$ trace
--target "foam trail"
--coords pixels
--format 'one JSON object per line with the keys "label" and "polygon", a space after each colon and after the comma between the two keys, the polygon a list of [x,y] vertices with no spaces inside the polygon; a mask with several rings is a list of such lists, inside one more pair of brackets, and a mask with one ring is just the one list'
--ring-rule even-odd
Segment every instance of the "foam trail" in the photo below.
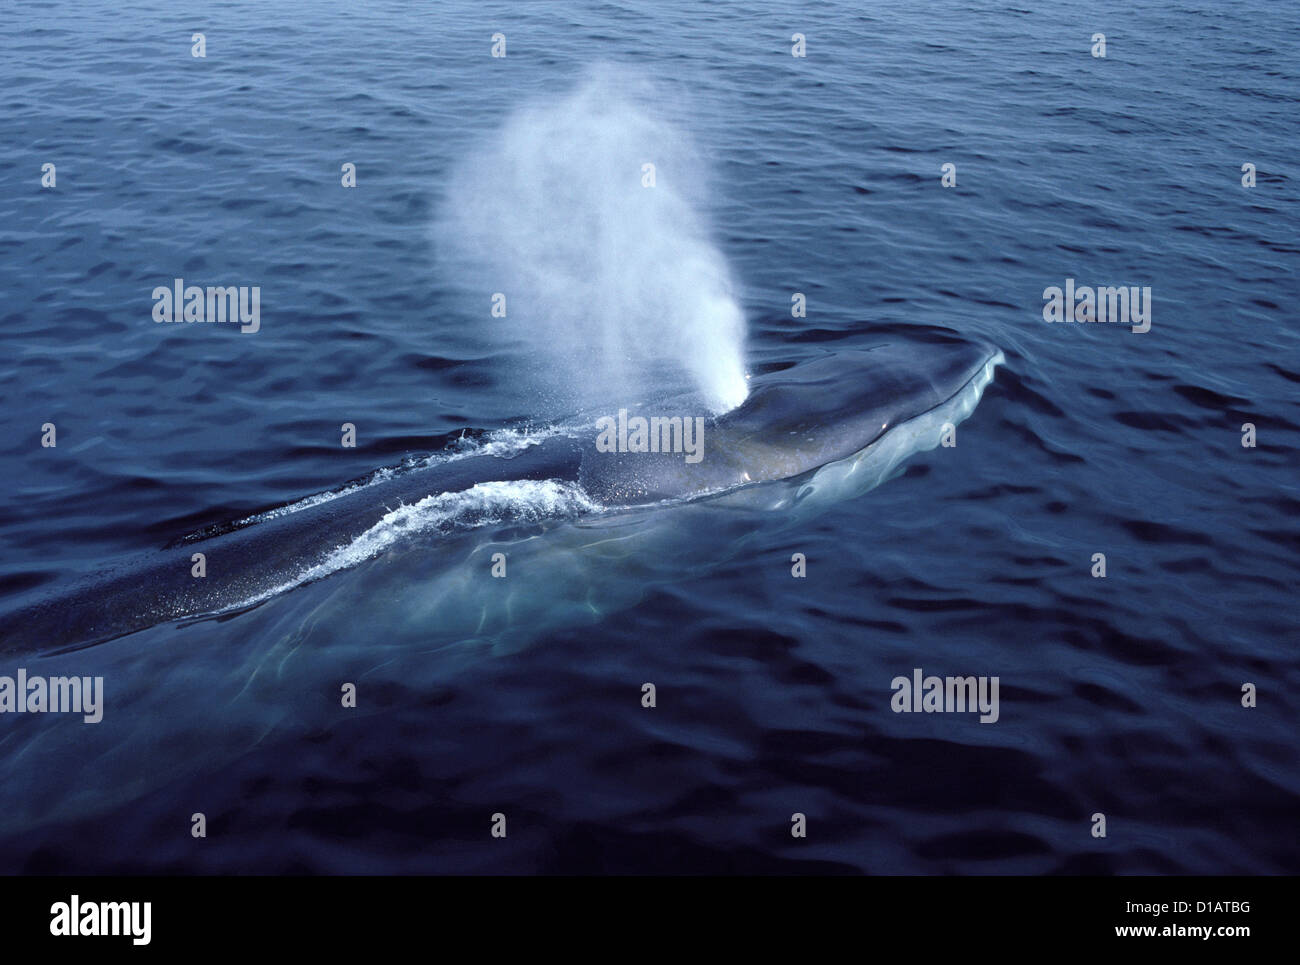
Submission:
{"label": "foam trail", "polygon": [[280,585],[241,600],[224,609],[241,609],[365,561],[379,554],[401,540],[429,532],[449,533],[457,529],[471,529],[508,522],[537,522],[599,512],[603,507],[589,498],[576,484],[553,480],[483,481],[463,491],[439,493],[391,510],[367,530],[347,544],[338,546],[321,560],[306,567]]}
{"label": "foam trail", "polygon": [[[588,412],[685,393],[716,413],[738,406],[747,394],[744,360],[745,324],[724,257],[711,240],[700,210],[708,198],[701,163],[685,134],[656,115],[651,103],[655,93],[611,69],[601,69],[560,102],[535,103],[520,110],[453,171],[435,231],[442,271],[463,290],[468,317],[477,318],[519,365],[515,373],[539,402]],[[490,317],[493,293],[505,294],[506,318]],[[653,164],[653,186],[648,186],[647,164]]]}

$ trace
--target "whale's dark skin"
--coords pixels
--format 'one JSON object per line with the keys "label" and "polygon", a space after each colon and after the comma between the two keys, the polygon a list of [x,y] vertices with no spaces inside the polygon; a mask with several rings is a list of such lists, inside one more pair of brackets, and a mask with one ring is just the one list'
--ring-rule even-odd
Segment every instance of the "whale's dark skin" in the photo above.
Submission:
{"label": "whale's dark skin", "polygon": [[[891,343],[869,350],[842,352],[755,379],[742,406],[705,422],[702,460],[688,464],[683,453],[621,453],[597,451],[595,429],[570,436],[556,436],[509,456],[479,454],[404,472],[310,506],[203,539],[182,542],[149,558],[0,617],[0,653],[32,653],[80,648],[170,621],[218,612],[267,595],[338,547],[349,545],[399,504],[413,504],[428,496],[463,491],[488,480],[560,480],[579,483],[590,498],[605,506],[618,507],[701,497],[767,481],[797,477],[867,448],[891,428],[938,407],[961,391],[997,353],[990,346],[959,341],[918,344]],[[206,577],[191,576],[191,554],[202,552],[206,559]],[[646,410],[642,415],[689,416],[690,412]]]}

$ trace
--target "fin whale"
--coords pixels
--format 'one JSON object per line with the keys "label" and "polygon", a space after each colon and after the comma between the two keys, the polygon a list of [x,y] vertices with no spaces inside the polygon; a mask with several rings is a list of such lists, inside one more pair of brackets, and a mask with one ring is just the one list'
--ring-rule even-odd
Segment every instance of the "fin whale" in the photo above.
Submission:
{"label": "fin whale", "polygon": [[[704,423],[702,458],[692,464],[679,452],[600,452],[591,426],[558,432],[508,454],[472,454],[390,474],[330,496],[284,507],[217,535],[192,538],[85,582],[73,591],[49,596],[0,616],[0,653],[58,652],[92,645],[163,623],[242,609],[332,571],[319,565],[324,558],[356,543],[392,509],[504,482],[559,483],[578,495],[576,506],[600,511],[714,496],[777,480],[796,479],[893,443],[890,467],[912,452],[937,444],[933,426],[926,439],[898,438],[940,412],[954,424],[970,413],[1003,356],[992,346],[953,339],[916,344],[893,342],[866,350],[844,351],[755,378],[745,403]],[[191,555],[204,553],[207,573],[202,579],[191,576]]]}

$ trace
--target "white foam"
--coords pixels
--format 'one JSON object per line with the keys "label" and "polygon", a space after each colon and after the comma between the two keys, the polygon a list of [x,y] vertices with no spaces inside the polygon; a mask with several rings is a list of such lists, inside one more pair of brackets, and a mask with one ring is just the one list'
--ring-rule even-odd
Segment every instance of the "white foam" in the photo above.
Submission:
{"label": "white foam", "polygon": [[238,602],[224,609],[241,609],[305,584],[357,565],[379,554],[401,540],[429,532],[445,533],[507,523],[532,523],[550,519],[560,519],[598,512],[605,507],[591,499],[576,483],[553,480],[483,481],[465,490],[428,496],[413,504],[403,504],[385,514],[371,527],[347,544],[337,546],[318,562],[306,567],[280,585]]}
{"label": "white foam", "polygon": [[409,458],[398,466],[381,468],[364,481],[338,489],[310,495],[294,502],[243,518],[235,523],[236,528],[289,515],[371,487],[414,469],[423,469],[475,456],[488,456],[509,457],[566,431],[563,426],[549,426],[544,428],[509,428],[496,430],[477,438],[463,437],[454,441],[445,450],[426,456]]}

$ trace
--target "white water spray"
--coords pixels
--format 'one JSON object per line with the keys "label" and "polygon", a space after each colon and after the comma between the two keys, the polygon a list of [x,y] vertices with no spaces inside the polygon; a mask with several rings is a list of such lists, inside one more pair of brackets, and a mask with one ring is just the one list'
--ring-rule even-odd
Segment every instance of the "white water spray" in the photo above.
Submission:
{"label": "white water spray", "polygon": [[[465,294],[464,312],[480,321],[492,341],[520,363],[517,374],[541,401],[588,411],[688,394],[716,413],[738,406],[748,394],[743,355],[745,326],[724,257],[710,240],[700,210],[706,194],[699,158],[682,132],[656,115],[651,93],[604,69],[561,101],[531,104],[510,117],[503,128],[466,156],[452,175],[437,230],[440,267]],[[504,295],[505,318],[490,316],[494,294]]]}

